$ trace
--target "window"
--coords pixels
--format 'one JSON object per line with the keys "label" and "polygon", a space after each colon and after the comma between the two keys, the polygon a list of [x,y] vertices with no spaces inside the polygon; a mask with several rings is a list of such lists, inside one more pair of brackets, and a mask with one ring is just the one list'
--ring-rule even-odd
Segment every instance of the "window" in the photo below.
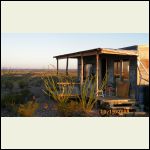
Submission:
{"label": "window", "polygon": [[114,64],[114,74],[115,78],[120,78],[120,61],[115,61]]}
{"label": "window", "polygon": [[124,60],[123,63],[122,73],[122,77],[124,80],[128,80],[129,78],[129,61],[128,60]]}
{"label": "window", "polygon": [[114,61],[114,75],[115,79],[126,80],[130,79],[129,78],[129,60],[116,60],[118,61]]}

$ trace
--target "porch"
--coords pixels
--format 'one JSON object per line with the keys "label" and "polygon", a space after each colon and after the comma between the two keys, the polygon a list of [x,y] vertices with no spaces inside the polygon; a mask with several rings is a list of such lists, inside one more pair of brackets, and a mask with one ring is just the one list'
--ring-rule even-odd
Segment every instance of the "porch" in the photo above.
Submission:
{"label": "porch", "polygon": [[[64,95],[72,97],[80,96],[81,94],[81,89],[86,79],[92,75],[95,75],[96,79],[95,95],[98,99],[100,101],[109,103],[112,108],[122,104],[125,105],[129,105],[133,106],[135,104],[136,94],[136,80],[137,80],[136,76],[137,66],[136,67],[137,62],[137,58],[138,54],[135,50],[107,49],[106,49],[99,48],[95,49],[83,51],[67,54],[56,56],[53,57],[56,58],[57,62],[57,74],[59,74],[59,59],[66,59],[66,76],[70,75],[69,74],[68,67],[69,59],[70,59],[74,58],[78,60],[78,66],[77,71],[78,75],[77,78],[77,82],[71,83],[66,82],[60,83],[57,85],[62,86],[62,88],[67,88],[67,87],[72,85],[73,84],[76,90],[70,95],[67,95],[65,92]],[[117,88],[118,81],[124,82],[128,82],[129,84],[124,87],[121,87],[122,91],[124,91],[123,96],[116,92],[120,90],[118,86]],[[125,74],[123,70],[128,69],[128,74]],[[102,94],[98,94],[100,89],[101,89],[102,90]],[[101,87],[104,83],[106,85],[105,86],[101,88]],[[128,66],[126,67],[124,66],[125,62]],[[107,80],[106,82],[105,76],[107,76]],[[116,66],[117,70],[114,68]]]}

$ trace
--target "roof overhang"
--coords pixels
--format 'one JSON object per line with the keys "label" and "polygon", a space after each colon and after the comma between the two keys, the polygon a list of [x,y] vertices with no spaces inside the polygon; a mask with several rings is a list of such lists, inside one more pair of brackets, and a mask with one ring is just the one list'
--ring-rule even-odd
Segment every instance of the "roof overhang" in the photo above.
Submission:
{"label": "roof overhang", "polygon": [[113,55],[125,55],[134,56],[138,56],[138,54],[137,50],[131,50],[115,49],[99,48],[95,48],[97,49],[93,49],[81,51],[72,53],[65,54],[52,57],[57,59],[72,58],[77,58],[83,56],[90,56],[98,54],[102,54]]}

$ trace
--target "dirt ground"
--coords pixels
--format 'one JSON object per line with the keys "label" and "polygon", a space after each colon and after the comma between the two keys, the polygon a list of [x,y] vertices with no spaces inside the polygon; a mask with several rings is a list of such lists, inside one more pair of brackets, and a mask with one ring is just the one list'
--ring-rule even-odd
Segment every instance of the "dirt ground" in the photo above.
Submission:
{"label": "dirt ground", "polygon": [[[11,93],[21,93],[24,89],[29,91],[31,95],[30,98],[29,96],[27,101],[32,98],[34,97],[34,101],[38,104],[38,107],[32,115],[34,117],[58,117],[60,116],[60,112],[59,114],[56,107],[56,102],[51,98],[45,94],[42,90],[43,88],[44,90],[43,82],[41,78],[42,74],[47,75],[51,74],[56,75],[55,72],[56,71],[51,71],[51,72],[43,70],[11,70],[11,72],[7,70],[1,72],[1,99],[3,99],[3,97],[9,94],[11,98]],[[19,115],[10,110],[13,108],[12,107],[10,108],[8,107],[10,106],[5,104],[5,107],[1,107],[1,116],[3,117],[7,117],[12,116],[12,117],[17,116]],[[71,76],[75,77],[76,76],[76,72],[73,70],[70,72]],[[1,104],[5,102],[1,101]],[[12,89],[11,86],[9,85],[13,85]],[[21,85],[23,86],[25,87],[21,87]]]}
{"label": "dirt ground", "polygon": [[[16,117],[25,116],[30,117],[28,116],[35,117],[73,117],[71,116],[80,117],[100,117],[99,110],[94,107],[94,108],[90,113],[86,114],[82,112],[78,106],[74,105],[69,106],[69,111],[62,107],[58,107],[58,103],[50,97],[48,96],[43,92],[44,86],[41,76],[44,75],[46,76],[51,75],[56,76],[56,72],[52,70],[51,72],[47,70],[12,70],[10,71],[6,70],[2,70],[1,73],[1,117]],[[76,78],[77,74],[75,70],[71,70],[70,73],[71,77]],[[18,110],[22,110],[22,109],[26,112],[22,115]],[[126,116],[137,116],[134,114],[130,114]],[[145,114],[141,116],[149,116],[149,114]],[[34,100],[33,107],[32,109],[31,105]],[[68,112],[71,110],[75,111],[73,112]]]}

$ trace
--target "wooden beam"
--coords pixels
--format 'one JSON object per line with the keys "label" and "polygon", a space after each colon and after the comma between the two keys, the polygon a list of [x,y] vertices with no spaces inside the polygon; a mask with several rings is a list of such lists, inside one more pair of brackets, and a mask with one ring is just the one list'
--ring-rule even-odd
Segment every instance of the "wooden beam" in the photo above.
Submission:
{"label": "wooden beam", "polygon": [[99,61],[98,62],[98,83],[100,84],[102,81],[102,70],[101,65],[102,67],[102,61],[100,59],[100,54],[98,57]]}
{"label": "wooden beam", "polygon": [[99,53],[104,54],[110,54],[121,55],[138,56],[138,55],[137,51],[133,50],[117,49],[110,49],[102,48],[104,49],[100,48],[95,48],[97,49],[86,50],[78,52],[66,54],[55,56],[52,58],[56,58],[63,59],[69,57],[73,57],[73,58],[82,56],[80,55],[82,54],[84,56],[96,55],[96,52],[99,51]]}
{"label": "wooden beam", "polygon": [[[106,57],[106,79],[107,83],[106,84],[108,83],[108,59]],[[105,89],[106,91],[106,87],[105,85]]]}
{"label": "wooden beam", "polygon": [[59,68],[59,62],[57,57],[57,74],[58,76]]}
{"label": "wooden beam", "polygon": [[83,64],[84,66],[83,62],[84,64],[83,60],[83,56],[81,56],[81,65],[80,78],[80,83],[82,87],[83,81]]}
{"label": "wooden beam", "polygon": [[85,56],[87,52],[89,56],[90,55],[95,55],[98,49],[99,51],[100,49],[101,48],[97,49],[98,48],[94,49],[86,50],[78,52],[77,52],[66,54],[55,56],[52,58],[57,58],[61,59],[69,57],[69,58],[72,57],[80,57],[82,54],[82,57],[84,52]]}
{"label": "wooden beam", "polygon": [[66,75],[68,75],[68,58],[67,56],[66,65]]}
{"label": "wooden beam", "polygon": [[97,92],[96,96],[98,96],[99,84],[99,53],[97,53],[96,56],[96,94]]}

